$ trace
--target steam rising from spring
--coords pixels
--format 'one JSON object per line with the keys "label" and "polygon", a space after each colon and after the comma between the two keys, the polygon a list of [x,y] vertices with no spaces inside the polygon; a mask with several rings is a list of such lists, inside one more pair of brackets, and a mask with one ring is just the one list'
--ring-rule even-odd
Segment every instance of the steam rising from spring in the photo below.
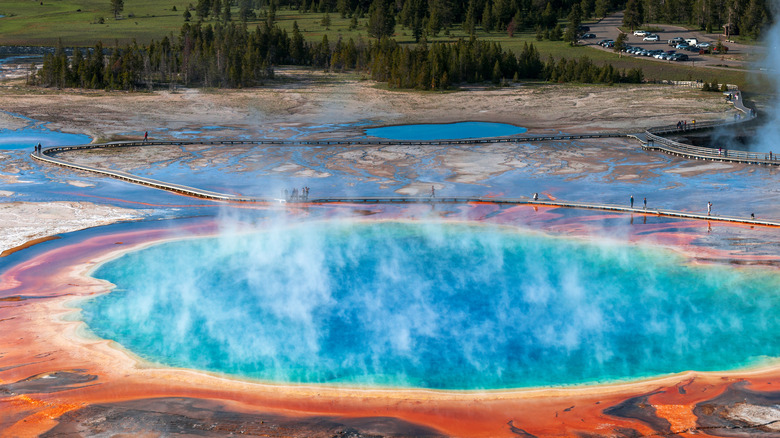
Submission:
{"label": "steam rising from spring", "polygon": [[84,318],[97,335],[117,341],[151,361],[278,382],[427,387],[445,389],[469,389],[544,386],[644,377],[690,369],[706,370],[725,369],[753,363],[765,355],[780,356],[775,338],[780,326],[771,309],[776,308],[780,281],[774,272],[687,265],[684,259],[667,251],[549,237],[485,224],[425,222],[358,222],[337,220],[269,226],[255,232],[166,243],[128,254],[101,267],[95,274],[118,285],[117,289],[84,304]]}
{"label": "steam rising from spring", "polygon": [[778,141],[780,141],[780,22],[777,18],[780,11],[780,0],[768,0],[769,8],[773,18],[771,28],[765,33],[764,44],[766,50],[764,58],[760,66],[766,73],[771,85],[770,100],[765,116],[766,121],[757,132],[756,146],[752,149],[765,152],[778,150]]}

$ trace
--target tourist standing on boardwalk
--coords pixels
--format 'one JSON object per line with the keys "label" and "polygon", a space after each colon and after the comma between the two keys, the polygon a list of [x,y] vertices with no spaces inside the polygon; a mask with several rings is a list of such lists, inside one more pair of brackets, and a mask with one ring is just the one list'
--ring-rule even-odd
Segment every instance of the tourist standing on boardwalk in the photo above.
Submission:
{"label": "tourist standing on boardwalk", "polygon": [[145,131],[144,138],[144,140],[142,141],[147,142],[148,140],[148,131]]}
{"label": "tourist standing on boardwalk", "polygon": [[644,208],[646,211],[647,207],[647,203],[646,196],[643,200]]}
{"label": "tourist standing on boardwalk", "polygon": [[435,197],[435,188],[432,184],[431,189],[431,196],[432,198]]}
{"label": "tourist standing on boardwalk", "polygon": [[630,207],[633,208],[634,200],[633,195],[631,195],[630,198]]}
{"label": "tourist standing on boardwalk", "polygon": [[708,201],[707,206],[707,214],[708,216],[711,215],[712,203]]}

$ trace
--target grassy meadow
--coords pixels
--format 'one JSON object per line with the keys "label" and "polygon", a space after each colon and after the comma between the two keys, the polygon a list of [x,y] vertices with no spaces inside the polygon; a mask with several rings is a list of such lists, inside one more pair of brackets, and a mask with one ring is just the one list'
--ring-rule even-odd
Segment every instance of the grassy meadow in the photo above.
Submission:
{"label": "grassy meadow", "polygon": [[[0,29],[0,45],[31,45],[54,46],[60,39],[65,46],[93,46],[98,40],[110,46],[117,42],[122,45],[135,41],[142,44],[178,33],[184,23],[183,10],[196,2],[181,0],[126,0],[120,18],[114,19],[109,0],[6,0],[0,3]],[[628,56],[619,57],[616,53],[588,47],[573,47],[562,41],[536,41],[535,32],[516,32],[512,38],[505,33],[477,33],[479,39],[497,41],[505,48],[519,52],[525,43],[534,43],[543,58],[575,58],[586,56],[598,64],[610,62],[618,68],[642,68],[647,79],[664,79],[683,80],[696,79],[725,81],[745,85],[745,73],[737,69],[705,69],[686,63],[659,62],[647,59]],[[275,23],[290,32],[295,21],[308,42],[320,42],[325,34],[332,44],[339,39],[368,40],[365,28],[367,17],[359,18],[357,29],[350,29],[351,17],[341,17],[338,12],[329,14],[331,23],[327,28],[322,25],[323,13],[303,13],[296,10],[278,9]],[[428,39],[428,41],[453,41],[469,36],[459,25]],[[401,44],[415,44],[410,30],[397,24],[395,37]],[[261,13],[258,19],[248,23],[250,29],[264,20]],[[231,13],[236,20],[239,12],[235,7]],[[205,23],[217,23],[211,17]]]}

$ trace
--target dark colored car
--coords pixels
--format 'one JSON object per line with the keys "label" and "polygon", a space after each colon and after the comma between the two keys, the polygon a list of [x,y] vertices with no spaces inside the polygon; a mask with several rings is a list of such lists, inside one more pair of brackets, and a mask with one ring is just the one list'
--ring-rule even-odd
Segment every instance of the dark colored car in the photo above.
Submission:
{"label": "dark colored car", "polygon": [[581,38],[584,39],[591,39],[596,38],[596,35],[592,33],[585,33],[587,34],[583,34]]}
{"label": "dark colored car", "polygon": [[674,47],[683,42],[685,42],[684,38],[680,37],[675,37],[669,40],[668,41],[668,45]]}

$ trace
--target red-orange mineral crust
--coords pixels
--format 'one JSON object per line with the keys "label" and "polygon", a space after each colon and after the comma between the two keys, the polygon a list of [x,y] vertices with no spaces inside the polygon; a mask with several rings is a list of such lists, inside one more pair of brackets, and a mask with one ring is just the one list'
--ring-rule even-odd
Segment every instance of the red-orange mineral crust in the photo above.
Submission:
{"label": "red-orange mineral crust", "polygon": [[[91,266],[115,254],[172,236],[163,226],[159,229],[92,237],[74,245],[45,252],[4,272],[0,281],[0,435],[9,437],[114,434],[142,435],[183,434],[210,436],[236,434],[271,436],[454,436],[495,437],[642,436],[675,434],[679,436],[780,436],[780,368],[776,366],[754,370],[723,373],[688,373],[633,383],[547,389],[491,391],[451,391],[337,388],[324,386],[272,385],[232,379],[197,371],[159,367],[143,362],[110,341],[87,338],[81,332],[83,323],[67,317],[73,312],[71,300],[104,292],[109,285],[86,275]],[[734,257],[690,246],[696,236],[665,231],[665,225],[655,225],[653,240],[710,258]],[[550,208],[514,207],[504,212],[508,217],[542,221],[562,219]],[[576,235],[587,230],[587,223],[562,220],[555,225]],[[496,210],[484,204],[467,210],[468,218],[482,217]],[[187,233],[214,234],[214,224],[188,225]]]}

